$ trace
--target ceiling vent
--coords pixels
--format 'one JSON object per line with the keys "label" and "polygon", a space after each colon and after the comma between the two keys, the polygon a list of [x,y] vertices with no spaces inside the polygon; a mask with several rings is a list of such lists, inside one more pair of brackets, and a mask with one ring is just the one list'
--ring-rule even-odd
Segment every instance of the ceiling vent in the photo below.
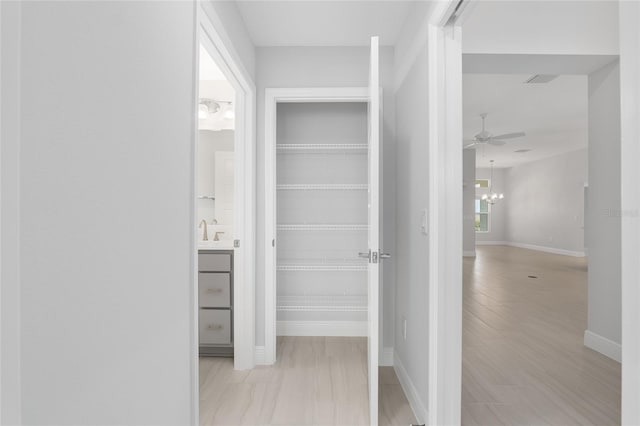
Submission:
{"label": "ceiling vent", "polygon": [[531,149],[518,149],[520,150],[516,150],[513,152],[518,153],[525,153],[531,151]]}
{"label": "ceiling vent", "polygon": [[526,79],[525,84],[541,84],[548,83],[558,77],[558,75],[557,75],[538,74],[531,77],[527,80]]}

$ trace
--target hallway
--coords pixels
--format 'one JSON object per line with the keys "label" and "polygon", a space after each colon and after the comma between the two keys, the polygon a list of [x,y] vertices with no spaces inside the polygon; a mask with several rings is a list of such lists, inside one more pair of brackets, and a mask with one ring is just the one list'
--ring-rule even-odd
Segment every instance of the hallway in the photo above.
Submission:
{"label": "hallway", "polygon": [[[368,424],[367,360],[366,338],[356,337],[278,337],[278,351],[276,364],[272,366],[258,366],[252,370],[234,371],[232,358],[200,357],[200,425],[337,425],[352,426]],[[379,378],[380,393],[379,406],[379,422],[380,426],[404,425],[415,422],[413,414],[392,367],[381,367]]]}
{"label": "hallway", "polygon": [[464,263],[462,399],[462,425],[611,425],[620,424],[620,364],[584,346],[583,334],[587,326],[587,259],[552,254],[505,246],[477,246],[477,258],[465,258]]}

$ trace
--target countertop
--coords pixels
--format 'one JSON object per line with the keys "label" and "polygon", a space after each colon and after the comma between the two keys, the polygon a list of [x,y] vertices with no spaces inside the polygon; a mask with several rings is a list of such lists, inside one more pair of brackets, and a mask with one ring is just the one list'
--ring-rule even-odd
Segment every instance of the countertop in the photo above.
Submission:
{"label": "countertop", "polygon": [[223,240],[221,241],[198,241],[198,250],[234,250],[233,244],[233,240]]}

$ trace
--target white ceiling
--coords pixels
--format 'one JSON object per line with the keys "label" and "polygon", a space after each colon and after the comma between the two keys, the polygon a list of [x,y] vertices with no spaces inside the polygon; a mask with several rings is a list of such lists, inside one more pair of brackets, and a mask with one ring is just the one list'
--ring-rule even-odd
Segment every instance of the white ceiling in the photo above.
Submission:
{"label": "white ceiling", "polygon": [[226,80],[226,78],[222,72],[213,59],[206,50],[203,45],[200,45],[199,52],[199,80]]}
{"label": "white ceiling", "polygon": [[415,1],[395,0],[365,1],[361,0],[323,1],[306,0],[290,1],[248,1],[237,1],[239,10],[252,41],[257,46],[368,46],[371,36],[380,36],[380,45],[394,45],[398,37]]}
{"label": "white ceiling", "polygon": [[[587,77],[582,75],[563,75],[546,84],[523,84],[532,74],[463,74],[463,139],[470,139],[481,130],[481,120],[478,115],[483,112],[488,113],[486,128],[495,135],[523,131],[527,134],[522,138],[512,139],[503,146],[482,146],[477,148],[477,167],[488,167],[491,159],[495,160],[495,168],[510,167],[587,147],[588,129],[588,104]],[[526,153],[514,153],[520,149],[532,149]]]}

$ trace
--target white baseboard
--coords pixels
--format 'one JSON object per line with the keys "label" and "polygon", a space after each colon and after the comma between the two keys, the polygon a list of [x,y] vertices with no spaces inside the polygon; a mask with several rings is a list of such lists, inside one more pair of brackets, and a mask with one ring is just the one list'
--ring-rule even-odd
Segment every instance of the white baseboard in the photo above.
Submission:
{"label": "white baseboard", "polygon": [[255,365],[266,365],[265,346],[255,346],[254,355],[254,361]]}
{"label": "white baseboard", "polygon": [[416,388],[400,360],[397,356],[394,356],[394,368],[406,397],[415,416],[418,424],[426,424],[428,417],[428,412],[420,398]]}
{"label": "white baseboard", "polygon": [[276,335],[281,336],[348,336],[365,337],[368,333],[368,323],[365,321],[277,321],[276,328]]}
{"label": "white baseboard", "polygon": [[621,345],[602,336],[592,332],[587,329],[584,333],[584,345],[589,348],[594,350],[618,362],[621,362]]}
{"label": "white baseboard", "polygon": [[476,253],[474,249],[473,251],[463,251],[463,257],[476,257]]}
{"label": "white baseboard", "polygon": [[506,241],[482,241],[476,240],[476,246],[481,245],[508,245],[510,244]]}
{"label": "white baseboard", "polygon": [[576,257],[585,257],[585,253],[582,251],[574,251],[568,250],[549,247],[528,244],[513,242],[508,242],[507,245],[515,247],[522,248],[550,253],[564,255]]}
{"label": "white baseboard", "polygon": [[380,366],[393,366],[394,364],[394,348],[392,347],[384,347],[383,350],[381,357],[379,361]]}
{"label": "white baseboard", "polygon": [[585,257],[585,251],[574,251],[543,246],[521,243],[509,241],[476,241],[476,245],[500,245],[509,246],[533,250],[575,257]]}

